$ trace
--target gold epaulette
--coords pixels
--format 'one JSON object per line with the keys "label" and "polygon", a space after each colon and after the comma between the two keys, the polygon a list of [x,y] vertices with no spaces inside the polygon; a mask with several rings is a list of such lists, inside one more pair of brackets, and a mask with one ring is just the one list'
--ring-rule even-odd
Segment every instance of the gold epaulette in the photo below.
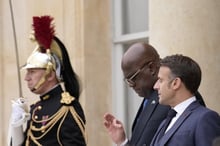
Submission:
{"label": "gold epaulette", "polygon": [[61,94],[61,98],[62,97],[60,102],[67,105],[71,104],[73,100],[74,102],[75,98],[70,95],[69,92],[64,92]]}

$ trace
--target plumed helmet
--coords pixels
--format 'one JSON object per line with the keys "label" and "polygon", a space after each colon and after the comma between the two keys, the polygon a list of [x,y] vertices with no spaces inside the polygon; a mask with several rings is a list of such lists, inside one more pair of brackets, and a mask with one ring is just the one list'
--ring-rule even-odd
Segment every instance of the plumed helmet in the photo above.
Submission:
{"label": "plumed helmet", "polygon": [[62,53],[57,43],[53,39],[50,49],[47,49],[46,52],[42,51],[42,49],[38,44],[36,47],[29,57],[28,58],[25,65],[21,68],[23,69],[34,68],[48,69],[53,70],[56,72],[56,76],[59,81],[62,81],[61,69],[62,65],[62,61],[63,61],[62,57]]}
{"label": "plumed helmet", "polygon": [[55,70],[57,79],[61,82],[62,81],[64,82],[65,90],[67,91],[73,96],[77,99],[78,99],[79,95],[79,84],[77,78],[77,76],[74,71],[72,67],[70,62],[68,53],[64,45],[54,34],[55,33],[54,29],[54,25],[52,24],[53,18],[49,16],[37,16],[33,17],[33,29],[34,33],[30,39],[38,43],[37,44],[34,50],[28,58],[26,64],[21,68],[23,69],[38,68],[46,69],[46,72],[49,73]]}
{"label": "plumed helmet", "polygon": [[45,68],[46,70],[49,61],[51,61],[51,59],[47,54],[39,52],[40,51],[34,51],[29,57],[27,60],[27,61],[24,67],[23,68],[23,69],[34,68]]}

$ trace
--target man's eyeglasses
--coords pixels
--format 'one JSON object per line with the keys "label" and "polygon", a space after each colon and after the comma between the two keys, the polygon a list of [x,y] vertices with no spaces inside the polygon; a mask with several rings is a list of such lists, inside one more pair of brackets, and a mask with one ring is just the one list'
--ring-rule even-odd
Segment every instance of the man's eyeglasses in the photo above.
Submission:
{"label": "man's eyeglasses", "polygon": [[144,68],[147,64],[147,66],[151,63],[153,62],[151,61],[149,61],[145,63],[134,73],[132,73],[134,74],[130,76],[132,77],[126,78],[125,79],[126,83],[130,86],[134,86],[135,84],[135,80],[136,78]]}

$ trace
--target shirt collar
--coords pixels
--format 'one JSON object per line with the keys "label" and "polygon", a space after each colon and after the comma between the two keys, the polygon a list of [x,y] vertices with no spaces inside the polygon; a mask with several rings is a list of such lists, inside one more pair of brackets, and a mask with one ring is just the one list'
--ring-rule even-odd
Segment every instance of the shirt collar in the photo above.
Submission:
{"label": "shirt collar", "polygon": [[173,108],[178,114],[182,114],[185,109],[193,102],[196,101],[196,97],[194,96],[192,97],[191,97],[188,99],[180,103]]}

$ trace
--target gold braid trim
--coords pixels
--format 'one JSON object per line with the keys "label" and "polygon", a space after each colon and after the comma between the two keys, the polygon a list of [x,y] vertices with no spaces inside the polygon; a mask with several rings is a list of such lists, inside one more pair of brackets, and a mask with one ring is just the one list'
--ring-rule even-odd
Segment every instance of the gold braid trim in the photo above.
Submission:
{"label": "gold braid trim", "polygon": [[[84,138],[86,145],[87,143],[87,138],[85,130],[85,125],[83,121],[79,115],[78,115],[73,106],[62,106],[54,115],[47,119],[39,120],[34,119],[34,115],[33,113],[32,116],[32,120],[30,123],[30,127],[27,133],[27,135],[26,146],[30,145],[29,144],[29,139],[30,139],[36,144],[40,146],[40,142],[39,144],[38,140],[44,137],[54,126],[60,119],[62,119],[58,127],[57,133],[57,137],[58,143],[62,146],[61,139],[60,141],[59,135],[61,127],[69,111],[70,111],[73,117],[80,129]],[[33,125],[33,121],[37,123],[47,122],[47,124],[39,128],[37,128],[34,126]],[[44,131],[41,135],[37,137],[33,135],[32,131],[41,132],[39,131]],[[36,107],[33,112],[34,113],[37,109]]]}
{"label": "gold braid trim", "polygon": [[[43,146],[35,139],[34,138],[34,137],[31,131],[31,129],[29,129],[27,134],[28,136],[26,142],[25,146],[26,145],[27,146],[31,145],[29,143],[29,136],[31,138],[36,145],[41,146]],[[31,120],[31,126],[33,122]]]}
{"label": "gold braid trim", "polygon": [[[54,115],[47,119],[42,120],[38,120],[38,121],[34,119],[34,114],[32,115],[32,120],[30,124],[30,127],[27,134],[27,139],[26,143],[30,143],[28,142],[29,138],[32,139],[35,144],[40,145],[38,141],[36,141],[44,137],[54,126],[61,118],[63,118],[62,121],[64,120],[66,116],[69,111],[68,107],[64,106],[63,106],[57,111],[58,112],[54,114]],[[34,126],[33,125],[33,121],[37,123],[47,122],[47,124],[39,128],[37,128]],[[33,135],[32,131],[38,132],[40,131],[44,131],[41,135],[37,137]],[[60,127],[63,122],[59,124],[59,128]],[[34,111],[36,111],[37,107],[33,112],[34,113]],[[59,141],[60,145],[63,145],[60,143]],[[59,131],[60,131],[59,129],[58,133]],[[60,134],[56,134],[58,135]]]}
{"label": "gold braid trim", "polygon": [[[66,117],[68,112],[66,112],[66,113],[63,117],[58,127],[57,134],[57,138],[58,142],[60,145],[61,146],[62,145],[59,135],[61,127]],[[69,111],[69,110],[68,109],[68,111]]]}
{"label": "gold braid trim", "polygon": [[70,111],[75,120],[81,131],[85,141],[86,144],[86,146],[88,141],[87,136],[85,128],[85,125],[83,121],[80,116],[79,116],[75,110],[75,108],[74,107],[70,107]]}

